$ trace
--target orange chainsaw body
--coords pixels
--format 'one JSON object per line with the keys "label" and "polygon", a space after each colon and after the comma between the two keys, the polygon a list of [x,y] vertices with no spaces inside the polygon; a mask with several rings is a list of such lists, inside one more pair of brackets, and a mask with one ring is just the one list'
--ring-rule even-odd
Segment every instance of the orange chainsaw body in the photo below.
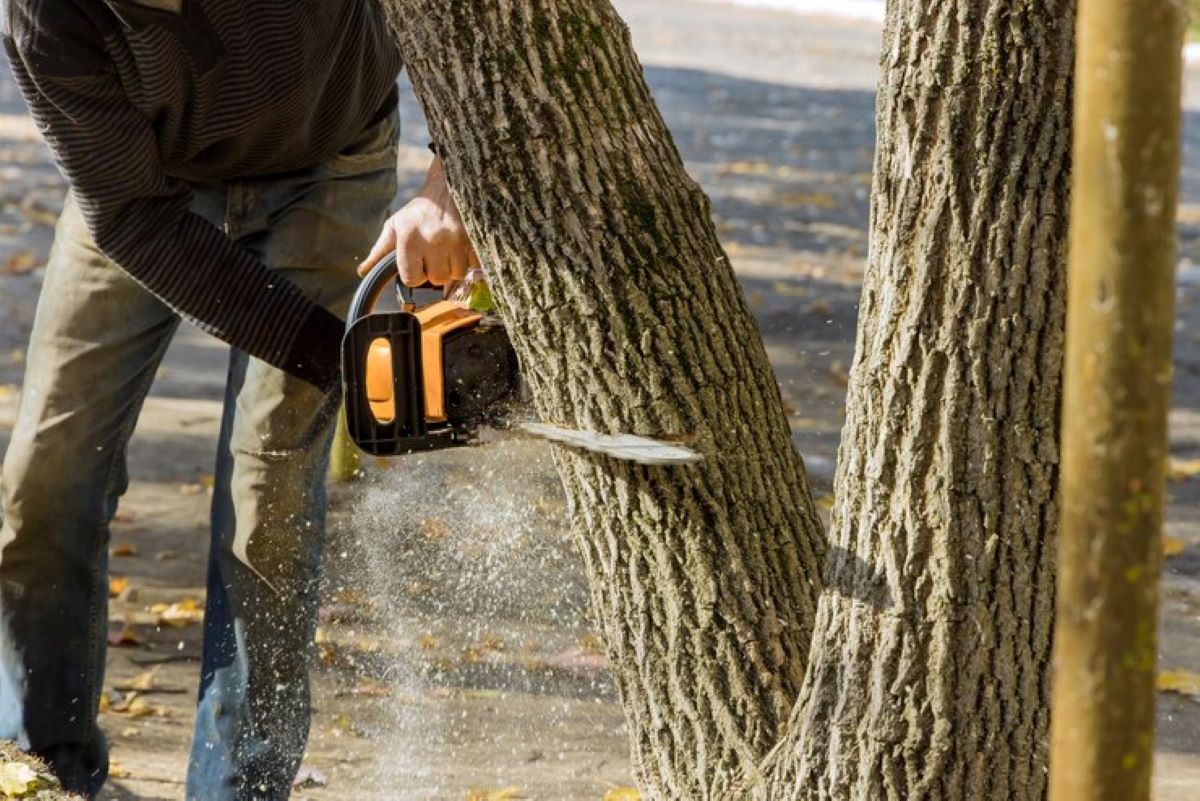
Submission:
{"label": "orange chainsaw body", "polygon": [[376,267],[354,299],[343,345],[343,376],[347,427],[354,442],[367,453],[386,456],[464,444],[473,440],[479,425],[496,416],[517,391],[519,376],[516,358],[504,329],[496,319],[443,299],[418,309],[409,299],[404,312],[370,313],[385,285],[394,280],[395,264],[391,257]]}

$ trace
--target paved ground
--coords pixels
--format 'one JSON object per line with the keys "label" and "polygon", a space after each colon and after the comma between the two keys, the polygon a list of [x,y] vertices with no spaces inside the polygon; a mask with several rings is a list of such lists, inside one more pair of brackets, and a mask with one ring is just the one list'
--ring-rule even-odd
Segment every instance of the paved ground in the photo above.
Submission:
{"label": "paved ground", "polygon": [[[629,781],[623,726],[586,613],[586,593],[565,527],[563,503],[543,446],[509,441],[502,446],[369,466],[367,481],[335,492],[314,726],[307,763],[325,785],[301,790],[296,796],[315,799],[462,799],[474,789],[518,787],[526,798],[596,799]],[[657,96],[691,170],[713,197],[720,230],[757,314],[790,405],[796,438],[822,488],[828,489],[840,426],[866,240],[878,31],[868,25],[674,0],[625,0],[617,4],[629,21]],[[112,571],[130,584],[113,603],[113,633],[128,623],[142,644],[112,649],[106,686],[112,710],[103,716],[118,766],[108,799],[179,799],[197,666],[198,626],[158,626],[153,606],[201,597],[209,481],[225,350],[194,331],[184,331],[168,356],[131,448],[132,486],[114,529],[115,554]],[[0,448],[15,410],[23,352],[62,186],[20,104],[5,65],[0,68]],[[1183,256],[1172,452],[1179,460],[1200,458],[1200,268],[1200,85],[1189,90],[1188,160],[1180,221]],[[1172,483],[1169,531],[1185,548],[1168,563],[1162,663],[1166,669],[1200,669],[1200,480]],[[1172,801],[1200,797],[1200,704],[1183,696],[1161,696],[1157,798]],[[419,180],[427,153],[415,103],[406,93],[401,178],[410,189]]]}

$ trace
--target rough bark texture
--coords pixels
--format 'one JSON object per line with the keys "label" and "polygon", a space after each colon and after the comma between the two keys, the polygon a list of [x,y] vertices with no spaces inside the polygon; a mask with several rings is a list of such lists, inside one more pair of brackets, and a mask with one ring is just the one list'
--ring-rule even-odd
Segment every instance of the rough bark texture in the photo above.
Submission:
{"label": "rough bark texture", "polygon": [[1071,0],[892,0],[885,25],[870,255],[835,494],[827,586],[821,597],[808,673],[787,735],[756,792],[771,798],[863,799],[1038,799],[1045,795],[1057,514],[1058,418],[1062,369],[1074,7]]}
{"label": "rough bark texture", "polygon": [[707,199],[687,174],[644,81],[624,25],[606,0],[384,0],[435,138],[446,151],[447,169],[517,348],[541,418],[570,427],[687,440],[707,458],[691,468],[645,468],[559,448],[557,456],[616,679],[628,714],[637,777],[649,797],[699,799],[724,795],[733,776],[754,766],[776,741],[800,687],[812,625],[824,539],[760,336],[713,228]]}

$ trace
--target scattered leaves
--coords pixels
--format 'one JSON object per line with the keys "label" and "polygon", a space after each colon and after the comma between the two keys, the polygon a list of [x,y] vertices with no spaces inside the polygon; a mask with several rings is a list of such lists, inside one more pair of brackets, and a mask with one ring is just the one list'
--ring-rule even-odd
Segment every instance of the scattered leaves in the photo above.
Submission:
{"label": "scattered leaves", "polygon": [[136,692],[132,692],[118,701],[110,701],[109,712],[113,714],[131,718],[163,717],[161,718],[171,717],[171,710],[164,706],[147,702]]}
{"label": "scattered leaves", "polygon": [[315,788],[326,787],[328,783],[327,776],[321,771],[310,766],[305,765],[300,768],[293,782],[293,787],[299,789],[311,789]]}
{"label": "scattered leaves", "polygon": [[1168,479],[1173,482],[1181,482],[1195,478],[1200,477],[1200,459],[1195,459],[1185,460],[1172,458],[1170,462],[1168,473]]}
{"label": "scattered leaves", "polygon": [[586,653],[598,655],[602,655],[606,653],[604,642],[600,635],[593,633],[589,633],[580,637],[578,641],[579,645]]}
{"label": "scattered leaves", "polygon": [[1162,539],[1162,553],[1165,558],[1171,558],[1180,555],[1187,547],[1187,542],[1180,538],[1172,535],[1164,535]]}
{"label": "scattered leaves", "polygon": [[347,690],[338,692],[338,696],[345,696],[361,698],[383,698],[392,696],[392,687],[370,678],[363,678],[354,686]]}
{"label": "scattered leaves", "polygon": [[805,287],[796,285],[782,281],[775,281],[772,286],[774,294],[786,297],[803,298],[808,295],[808,291]]}
{"label": "scattered leaves", "polygon": [[515,787],[500,789],[473,789],[469,791],[466,797],[466,801],[517,801],[522,798],[519,788]]}
{"label": "scattered leaves", "polygon": [[134,647],[143,645],[145,641],[143,636],[138,633],[129,623],[124,623],[120,629],[116,631],[110,631],[107,640],[109,645],[113,647]]}
{"label": "scattered leaves", "polygon": [[203,622],[204,612],[202,605],[193,598],[186,598],[171,604],[158,603],[150,607],[150,612],[158,616],[158,624],[179,628]]}
{"label": "scattered leaves", "polygon": [[19,275],[25,274],[30,272],[38,266],[38,260],[37,255],[34,251],[26,249],[17,252],[8,258],[5,262],[5,267],[6,271],[12,274]]}
{"label": "scattered leaves", "polygon": [[157,689],[156,682],[157,667],[140,674],[129,681],[115,686],[115,689],[124,692],[151,692]]}
{"label": "scattered leaves", "polygon": [[1200,699],[1200,673],[1183,670],[1160,672],[1157,681],[1157,687],[1160,692],[1177,694]]}
{"label": "scattered leaves", "polygon": [[451,532],[450,526],[443,520],[439,518],[424,518],[420,524],[420,529],[423,536],[433,542],[439,542],[447,538]]}
{"label": "scattered leaves", "polygon": [[636,788],[630,787],[615,787],[608,790],[603,797],[603,801],[640,801],[641,797],[639,792]]}
{"label": "scattered leaves", "polygon": [[367,736],[365,731],[354,723],[352,719],[347,714],[343,713],[337,716],[333,722],[333,727],[335,735],[345,734],[357,738],[364,738]]}
{"label": "scattered leaves", "polygon": [[17,799],[25,797],[39,789],[43,783],[37,771],[25,764],[18,762],[2,762],[0,766],[0,797]]}

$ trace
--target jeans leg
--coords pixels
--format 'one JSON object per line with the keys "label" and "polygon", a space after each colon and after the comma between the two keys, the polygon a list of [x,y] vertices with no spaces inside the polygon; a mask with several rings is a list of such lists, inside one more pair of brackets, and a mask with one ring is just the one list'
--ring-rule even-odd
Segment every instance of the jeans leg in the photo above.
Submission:
{"label": "jeans leg", "polygon": [[309,723],[308,668],[317,612],[325,510],[324,472],[326,467],[337,402],[276,369],[235,350],[232,356],[214,489],[213,520],[200,699],[187,788],[188,799],[286,799],[304,749]]}
{"label": "jeans leg", "polygon": [[90,795],[97,791],[107,775],[107,753],[97,720],[106,649],[108,527],[126,486],[125,447],[162,356],[179,323],[176,316],[111,263],[93,245],[72,197],[68,197],[56,234],[32,332],[18,416],[0,473],[3,522],[0,531],[0,734],[47,759],[68,789]]}
{"label": "jeans leg", "polygon": [[[340,392],[328,397],[285,373],[236,351],[232,355],[214,486],[213,520],[200,699],[188,777],[187,798],[206,801],[286,800],[304,751],[310,718],[308,674],[318,606],[325,517],[325,475]],[[249,215],[229,228],[238,241],[321,304],[343,315],[358,281],[353,269],[377,236],[395,191],[395,120],[389,120],[366,134],[350,151],[312,171],[234,186],[231,204]]]}

